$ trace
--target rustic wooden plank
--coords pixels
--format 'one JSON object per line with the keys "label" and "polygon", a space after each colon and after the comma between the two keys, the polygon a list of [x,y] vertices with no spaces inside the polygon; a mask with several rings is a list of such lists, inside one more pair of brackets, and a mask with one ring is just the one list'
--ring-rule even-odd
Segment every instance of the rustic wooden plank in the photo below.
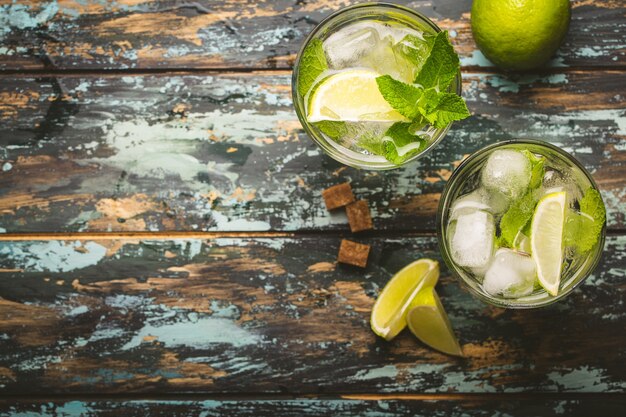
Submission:
{"label": "rustic wooden plank", "polygon": [[[116,2],[63,0],[47,2],[2,0],[0,4],[2,29],[0,33],[0,69],[99,69],[158,68],[288,68],[292,66],[297,52],[305,36],[325,17],[337,9],[358,2],[351,0],[333,0],[306,2],[294,0],[266,1],[202,1],[183,3],[169,1],[121,0]],[[624,67],[626,48],[624,15],[626,7],[620,0],[591,1],[578,0],[572,2],[573,8],[571,27],[565,42],[551,63],[552,67],[581,66]],[[469,22],[470,0],[452,0],[438,1],[417,0],[399,2],[424,13],[450,32],[465,66],[490,66],[473,42]]]}
{"label": "rustic wooden plank", "polygon": [[477,398],[452,400],[433,399],[416,401],[402,400],[372,400],[366,401],[339,399],[238,400],[130,400],[126,401],[112,400],[39,401],[35,402],[21,401],[0,401],[0,415],[5,416],[25,415],[32,416],[62,416],[66,417],[83,416],[164,416],[173,417],[195,415],[206,417],[231,416],[247,416],[260,417],[269,416],[286,417],[317,416],[348,417],[359,416],[382,417],[402,416],[429,417],[445,416],[447,417],[504,415],[514,417],[558,416],[585,417],[592,415],[601,415],[605,417],[622,416],[626,401],[622,398],[613,398],[545,399],[540,396],[522,399]]}
{"label": "rustic wooden plank", "polygon": [[462,359],[445,356],[422,346],[408,331],[389,343],[375,336],[369,327],[369,315],[375,296],[393,273],[417,257],[440,257],[435,238],[362,238],[373,247],[367,270],[345,267],[335,263],[340,236],[311,236],[295,238],[134,241],[123,240],[87,241],[0,242],[0,387],[4,396],[19,394],[104,393],[279,393],[296,395],[333,393],[514,393],[518,392],[579,393],[604,392],[623,393],[626,388],[624,339],[625,311],[626,236],[609,236],[602,261],[594,275],[566,299],[550,307],[532,311],[501,310],[481,303],[454,281],[444,267],[438,289],[466,356]]}
{"label": "rustic wooden plank", "polygon": [[496,74],[464,74],[464,93],[475,116],[453,126],[449,135],[429,156],[402,169],[379,173],[346,169],[323,154],[304,133],[291,107],[289,73],[211,74],[204,76],[174,76],[22,78],[0,78],[0,232],[15,232],[259,230],[348,230],[343,213],[328,214],[319,195],[325,187],[347,180],[352,182],[358,197],[369,201],[377,230],[432,230],[439,196],[452,170],[464,156],[489,143],[515,137],[541,138],[570,150],[592,171],[602,190],[609,212],[609,227],[623,229],[626,221],[626,129],[625,89],[621,71],[567,73],[509,78]]}

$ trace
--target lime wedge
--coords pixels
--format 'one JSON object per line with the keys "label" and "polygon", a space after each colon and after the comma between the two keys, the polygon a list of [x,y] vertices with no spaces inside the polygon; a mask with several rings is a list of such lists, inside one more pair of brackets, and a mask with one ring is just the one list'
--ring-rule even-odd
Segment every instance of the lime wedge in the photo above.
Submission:
{"label": "lime wedge", "polygon": [[542,287],[555,297],[558,293],[563,257],[563,234],[564,228],[567,196],[565,190],[548,194],[541,198],[537,205],[532,219],[531,230],[531,246],[532,256],[536,263],[539,282]]}
{"label": "lime wedge", "polygon": [[420,259],[408,265],[394,275],[381,292],[373,307],[370,321],[372,330],[378,335],[389,341],[406,327],[406,314],[415,297],[421,289],[428,287],[434,287],[439,277],[439,262],[429,259]]}
{"label": "lime wedge", "polygon": [[406,318],[408,326],[412,333],[421,341],[432,348],[450,355],[462,356],[463,354],[460,346],[456,338],[446,313],[434,288],[430,287],[421,290],[414,299]]}
{"label": "lime wedge", "polygon": [[307,120],[312,123],[325,120],[359,122],[367,121],[380,122],[409,121],[405,117],[392,108],[379,91],[376,78],[381,75],[372,70],[360,69],[349,69],[334,74],[325,78],[314,87],[308,101]]}

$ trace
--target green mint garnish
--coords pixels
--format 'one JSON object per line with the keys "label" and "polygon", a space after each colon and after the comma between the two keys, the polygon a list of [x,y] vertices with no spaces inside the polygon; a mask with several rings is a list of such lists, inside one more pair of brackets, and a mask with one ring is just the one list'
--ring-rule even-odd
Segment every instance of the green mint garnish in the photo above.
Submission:
{"label": "green mint garnish", "polygon": [[580,211],[585,214],[589,215],[598,224],[598,228],[601,229],[605,221],[606,217],[606,210],[600,194],[597,190],[593,188],[589,188],[585,193],[583,197],[580,202]]}
{"label": "green mint garnish", "polygon": [[453,121],[460,120],[467,118],[470,114],[463,98],[454,93],[438,93],[435,99],[437,103],[433,106],[434,102],[428,102],[429,109],[426,114],[422,113],[422,114],[435,128],[439,129],[444,128]]}
{"label": "green mint garnish", "polygon": [[527,157],[531,164],[531,178],[529,184],[529,188],[533,189],[539,187],[542,183],[545,172],[545,158],[542,156],[537,156],[533,153],[527,150],[520,151]]}
{"label": "green mint garnish", "polygon": [[322,121],[316,122],[312,124],[322,132],[334,140],[338,140],[344,136],[348,133],[348,127],[345,122],[339,121],[329,121],[326,120]]}
{"label": "green mint garnish", "polygon": [[359,137],[357,141],[357,145],[375,155],[384,156],[385,152],[384,153],[383,141],[379,136],[375,136],[370,134],[364,134]]}
{"label": "green mint garnish", "polygon": [[588,188],[580,202],[580,213],[570,212],[567,217],[564,234],[565,245],[574,247],[579,251],[583,253],[591,250],[598,240],[602,229],[606,219],[606,210],[600,194],[596,189]]}
{"label": "green mint garnish", "polygon": [[542,184],[545,168],[545,158],[542,156],[538,156],[527,150],[523,150],[520,152],[527,157],[531,165],[531,177],[526,194],[520,199],[512,203],[501,219],[500,224],[501,235],[500,236],[500,243],[505,246],[509,247],[513,247],[514,240],[520,230],[530,235],[530,224],[537,202],[537,195],[536,191]]}
{"label": "green mint garnish", "polygon": [[314,82],[319,76],[323,72],[328,69],[328,64],[324,52],[322,42],[320,39],[313,39],[304,50],[300,62],[298,77],[298,92],[303,98],[311,88]]}
{"label": "green mint garnish", "polygon": [[414,83],[419,84],[426,89],[434,87],[441,91],[445,91],[453,79],[457,76],[460,66],[459,58],[449,41],[447,31],[441,31],[435,36],[431,50],[420,71],[414,81]]}
{"label": "green mint garnish", "polygon": [[500,241],[503,246],[512,247],[515,239],[519,231],[523,229],[529,223],[533,216],[537,201],[534,190],[530,190],[521,198],[513,202],[500,221],[500,229],[501,233],[500,237]]}
{"label": "green mint garnish", "polygon": [[401,114],[411,120],[422,119],[418,116],[422,116],[437,128],[444,128],[453,121],[457,120],[461,120],[469,116],[470,114],[463,99],[454,93],[437,92],[434,88],[423,90],[415,86],[398,81],[387,75],[376,78],[380,92],[388,103]]}
{"label": "green mint garnish", "polygon": [[428,142],[417,136],[411,133],[412,123],[396,122],[386,132],[382,142],[382,154],[387,160],[395,164],[399,164],[412,157],[422,151]]}
{"label": "green mint garnish", "polygon": [[410,120],[420,122],[426,120],[437,129],[445,128],[452,121],[465,119],[470,114],[464,101],[458,94],[445,92],[449,85],[459,72],[459,59],[448,39],[447,32],[440,32],[433,36],[426,36],[425,40],[409,35],[395,46],[396,50],[402,51],[401,55],[410,61],[413,65],[421,67],[415,81],[418,86],[405,83],[394,79],[388,75],[381,76],[376,79],[380,92],[391,107]]}
{"label": "green mint garnish", "polygon": [[414,86],[402,82],[395,79],[388,75],[375,78],[380,92],[387,102],[397,111],[404,116],[411,120],[418,116],[419,112],[417,104],[423,94],[423,90]]}

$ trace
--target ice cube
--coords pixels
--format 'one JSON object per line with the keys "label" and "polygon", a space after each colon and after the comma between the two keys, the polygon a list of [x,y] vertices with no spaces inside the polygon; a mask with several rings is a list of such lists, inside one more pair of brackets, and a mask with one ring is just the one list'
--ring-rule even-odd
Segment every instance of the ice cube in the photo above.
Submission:
{"label": "ice cube", "polygon": [[449,239],[452,259],[457,265],[478,271],[482,270],[488,266],[493,255],[495,227],[493,215],[485,211],[469,208],[465,208],[459,212],[456,218],[450,222],[449,233]]}
{"label": "ice cube", "polygon": [[380,146],[381,139],[386,131],[390,128],[393,123],[379,122],[344,122],[346,127],[344,135],[336,141],[346,148],[359,152],[358,146],[369,150],[373,153],[379,153],[379,151],[374,152],[370,149]]}
{"label": "ice cube", "polygon": [[389,75],[395,79],[409,83],[413,82],[414,76],[414,66],[402,56],[396,53],[394,49],[394,41],[393,36],[389,35],[384,37],[367,53],[362,56],[358,62],[359,66],[370,68],[381,74]]}
{"label": "ice cube", "polygon": [[542,184],[541,195],[549,194],[554,192],[565,191],[569,206],[573,205],[574,201],[580,200],[582,197],[582,193],[576,182],[567,171],[547,170],[544,175]]}
{"label": "ice cube", "polygon": [[490,208],[480,188],[474,191],[457,198],[451,206],[450,213],[450,219],[452,220],[457,219],[460,214],[465,213],[472,212],[476,210],[481,210],[490,212]]}
{"label": "ice cube", "polygon": [[380,42],[379,31],[376,27],[377,24],[370,22],[362,22],[351,25],[336,32],[329,36],[323,43],[323,47],[325,52],[331,69],[341,69],[349,67],[362,67],[361,58],[377,47]]}
{"label": "ice cube", "polygon": [[404,38],[400,39],[392,46],[395,62],[400,71],[405,77],[410,79],[406,82],[412,83],[418,73],[425,62],[430,52],[430,47],[428,43],[424,38],[422,33],[412,31],[415,33],[407,33]]}
{"label": "ice cube", "polygon": [[467,209],[481,210],[486,211],[497,217],[503,213],[508,207],[508,199],[497,191],[490,191],[481,187],[456,199],[451,207],[451,219],[456,218],[458,214]]}
{"label": "ice cube", "polygon": [[484,290],[488,293],[495,296],[501,296],[507,298],[517,298],[528,295],[532,293],[536,276],[536,265],[533,259],[529,255],[509,249],[501,248],[496,251],[493,261],[486,273],[484,278],[483,285]]}
{"label": "ice cube", "polygon": [[531,166],[530,162],[526,156],[520,152],[514,150],[504,149],[500,149],[491,153],[482,171],[482,184],[490,190],[498,191],[511,200],[519,199],[524,193],[528,187],[531,175]]}

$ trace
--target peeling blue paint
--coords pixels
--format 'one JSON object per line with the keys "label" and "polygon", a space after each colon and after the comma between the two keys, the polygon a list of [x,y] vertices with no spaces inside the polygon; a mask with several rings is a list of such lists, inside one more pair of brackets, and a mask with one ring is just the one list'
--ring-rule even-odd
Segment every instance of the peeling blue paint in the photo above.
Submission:
{"label": "peeling blue paint", "polygon": [[394,365],[386,365],[378,368],[374,368],[359,370],[351,379],[360,381],[364,381],[383,378],[395,379],[398,375],[398,368]]}
{"label": "peeling blue paint", "polygon": [[[95,265],[106,256],[106,247],[94,242],[87,242],[83,245],[78,241],[73,242],[55,241],[47,241],[42,243],[24,242],[0,242],[0,259],[5,258],[10,259],[14,267],[21,268],[26,271],[47,272],[66,272],[80,269]],[[79,252],[78,248],[84,249]]]}
{"label": "peeling blue paint", "polygon": [[587,47],[583,47],[585,48],[581,48],[577,51],[577,55],[584,57],[591,58],[602,56],[606,53],[604,52],[593,48]]}
{"label": "peeling blue paint", "polygon": [[89,87],[91,84],[90,82],[84,81],[83,81],[76,87],[74,89],[75,92],[87,92]]}
{"label": "peeling blue paint", "polygon": [[35,28],[47,22],[53,18],[59,10],[57,2],[53,1],[43,5],[38,11],[27,5],[16,3],[0,6],[0,38],[10,32],[11,28],[22,29],[30,29]]}
{"label": "peeling blue paint", "polygon": [[582,366],[576,369],[551,372],[547,375],[549,380],[559,391],[576,392],[610,392],[623,391],[626,387],[626,382],[621,382],[617,381],[613,382],[605,375],[603,370],[593,368],[589,366]]}
{"label": "peeling blue paint", "polygon": [[491,67],[495,65],[492,62],[488,60],[480,50],[474,50],[471,56],[467,57],[461,57],[460,60],[461,66],[470,66]]}
{"label": "peeling blue paint", "polygon": [[63,360],[58,356],[50,355],[39,355],[26,360],[23,360],[12,365],[13,369],[23,372],[29,372],[44,369],[51,364],[59,363]]}
{"label": "peeling blue paint", "polygon": [[121,294],[117,294],[112,296],[107,296],[105,299],[105,303],[110,306],[116,308],[125,309],[133,309],[138,307],[149,302],[145,298],[137,296],[131,295]]}
{"label": "peeling blue paint", "polygon": [[146,336],[156,337],[160,342],[169,347],[182,346],[187,346],[199,349],[205,348],[215,344],[225,344],[237,347],[261,343],[261,337],[250,332],[240,327],[230,319],[215,317],[203,317],[194,322],[184,321],[162,324],[147,324],[129,341],[120,349],[127,350],[140,346]]}
{"label": "peeling blue paint", "polygon": [[69,316],[75,316],[83,314],[89,311],[88,307],[86,306],[78,306],[69,311],[66,315]]}
{"label": "peeling blue paint", "polygon": [[13,167],[13,165],[9,162],[5,162],[2,167],[2,170],[5,172],[10,171]]}
{"label": "peeling blue paint", "polygon": [[553,74],[553,75],[542,77],[534,75],[513,76],[497,75],[486,75],[486,80],[492,87],[497,88],[501,92],[509,92],[518,93],[521,85],[529,85],[538,82],[553,84],[557,84],[568,83],[568,80],[565,74]]}
{"label": "peeling blue paint", "polygon": [[241,315],[239,308],[233,304],[224,301],[212,300],[210,303],[210,308],[212,312],[212,317],[226,318],[234,320],[238,320]]}

